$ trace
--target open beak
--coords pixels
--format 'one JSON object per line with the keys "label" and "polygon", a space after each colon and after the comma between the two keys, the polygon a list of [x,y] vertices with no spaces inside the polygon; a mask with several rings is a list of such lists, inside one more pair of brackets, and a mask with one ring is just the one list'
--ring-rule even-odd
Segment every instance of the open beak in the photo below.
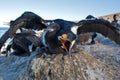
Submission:
{"label": "open beak", "polygon": [[67,40],[67,37],[60,36],[58,37],[61,42],[62,46],[62,49],[63,47],[66,51],[68,55],[71,55],[71,42],[68,38]]}
{"label": "open beak", "polygon": [[68,40],[65,40],[61,42],[62,44],[62,45],[66,51],[69,56],[71,53],[70,51],[72,50],[70,50],[71,44],[72,43]]}

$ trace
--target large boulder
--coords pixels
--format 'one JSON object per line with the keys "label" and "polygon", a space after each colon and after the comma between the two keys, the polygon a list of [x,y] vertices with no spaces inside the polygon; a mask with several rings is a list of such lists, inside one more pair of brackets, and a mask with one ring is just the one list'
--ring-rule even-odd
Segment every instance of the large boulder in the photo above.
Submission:
{"label": "large boulder", "polygon": [[114,80],[115,73],[113,69],[109,66],[103,62],[102,62],[98,59],[95,58],[89,54],[81,51],[79,53],[76,48],[76,51],[74,51],[71,57],[67,55],[59,54],[58,54],[53,58],[51,58],[51,55],[46,55],[40,51],[33,52],[30,57],[20,57],[12,55],[8,57],[1,56],[0,59],[0,80]]}

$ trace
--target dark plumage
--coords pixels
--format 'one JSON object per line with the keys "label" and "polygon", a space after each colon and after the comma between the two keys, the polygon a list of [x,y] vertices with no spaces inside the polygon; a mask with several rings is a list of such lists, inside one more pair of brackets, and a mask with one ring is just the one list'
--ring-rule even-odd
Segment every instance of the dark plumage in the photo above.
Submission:
{"label": "dark plumage", "polygon": [[51,53],[55,53],[55,51],[54,51],[57,46],[58,48],[57,40],[57,36],[56,35],[59,30],[60,30],[60,26],[59,25],[55,23],[52,23],[49,25],[48,26],[44,31],[42,34],[41,38],[43,39],[41,41],[45,49],[49,49],[47,50]]}
{"label": "dark plumage", "polygon": [[[40,38],[34,35],[36,34],[33,32],[25,32],[23,33],[19,33],[15,35],[12,42],[11,47],[14,51],[14,54],[17,55],[21,56],[22,55],[30,55],[30,53],[32,50],[33,52],[32,47],[36,48],[34,47],[37,46],[35,47],[39,46],[40,40]],[[34,49],[34,50],[35,50],[36,49]]]}
{"label": "dark plumage", "polygon": [[[90,43],[92,44],[95,44],[95,40],[94,40],[97,36],[96,32],[93,32],[91,33],[92,39]],[[95,16],[89,15],[85,18],[87,19],[94,20],[98,18],[93,17]]]}
{"label": "dark plumage", "polygon": [[[43,33],[43,35],[46,34],[45,36],[46,44],[47,42],[47,47],[48,47],[50,52],[53,53],[63,52],[61,53],[67,52],[67,54],[70,54],[70,52],[74,42],[75,42],[76,36],[71,30],[72,27],[75,26],[76,23],[73,22],[60,19],[56,19],[56,20],[47,21],[50,22],[50,26],[49,24],[47,28]],[[51,29],[55,29],[52,31],[48,31]],[[47,30],[47,34],[46,32]]]}
{"label": "dark plumage", "polygon": [[92,32],[96,32],[100,33],[106,37],[108,37],[113,40],[117,43],[120,44],[120,32],[119,34],[120,31],[115,27],[111,25],[108,21],[101,19],[95,19],[93,20],[80,20],[82,21],[78,22],[78,26],[79,26],[77,30],[77,35],[81,34],[82,33]]}
{"label": "dark plumage", "polygon": [[[102,19],[98,19],[90,16],[90,19],[87,19],[79,21],[77,24],[73,22],[69,21],[67,21],[60,19],[54,20],[50,22],[52,22],[57,23],[60,27],[61,28],[57,31],[56,31],[54,35],[52,35],[49,37],[50,41],[48,41],[48,45],[49,44],[54,46],[50,47],[51,52],[53,52],[58,49],[55,48],[58,48],[62,50],[62,47],[69,55],[71,52],[71,50],[73,46],[76,42],[77,39],[81,39],[77,37],[79,36],[79,35],[83,33],[92,32],[94,32],[95,34],[92,35],[92,39],[94,44],[94,38],[96,37],[96,33],[95,33],[96,32],[100,33],[107,37],[108,37],[113,40],[117,43],[120,44],[120,35],[118,29],[113,26],[107,21]],[[49,34],[49,35],[53,32],[51,32],[47,34]],[[46,38],[46,42],[48,39],[49,38]],[[52,37],[54,38],[51,38]]]}
{"label": "dark plumage", "polygon": [[46,26],[44,22],[45,22],[41,17],[36,14],[32,12],[24,12],[22,15],[15,20],[13,21],[14,20],[10,21],[10,25],[9,23],[10,27],[0,39],[0,50],[2,46],[3,46],[7,39],[11,37],[12,38],[14,38],[14,34],[15,35],[17,30],[20,29],[22,33],[23,32],[25,28],[26,29],[29,30],[27,29],[37,30],[41,30],[45,28],[46,28]]}
{"label": "dark plumage", "polygon": [[[79,39],[82,37],[78,38],[80,34],[90,32],[97,32],[102,34],[107,37],[108,37],[113,40],[117,43],[120,44],[120,34],[118,29],[113,26],[107,21],[102,19],[98,19],[90,15],[84,20],[82,20],[77,23],[71,21],[61,20],[63,19],[49,20],[43,20],[42,18],[35,14],[31,12],[25,12],[18,18],[14,21],[11,21],[10,26],[10,28],[6,33],[0,40],[1,42],[5,42],[8,38],[6,37],[13,37],[13,42],[12,47],[17,55],[25,54],[29,55],[31,50],[28,48],[32,45],[34,45],[36,47],[41,46],[41,42],[42,44],[42,50],[43,48],[46,50],[51,54],[54,53],[66,53],[70,55],[71,54],[71,50],[73,46],[76,42],[76,41],[80,41],[77,39]],[[41,40],[39,37],[35,36],[35,33],[31,32],[26,33],[22,32],[23,33],[16,33],[15,35],[16,30],[21,28],[22,30],[22,28],[38,30],[45,29],[42,35]],[[96,35],[93,35],[93,41],[95,36],[96,38]],[[0,46],[1,47],[4,43],[1,43]],[[46,24],[49,23],[51,24]],[[28,29],[27,31],[29,31]]]}
{"label": "dark plumage", "polygon": [[10,36],[14,35],[17,29],[22,29],[23,28],[28,29],[41,30],[47,27],[46,26],[44,23],[44,20],[39,16],[36,14],[32,12],[24,12],[22,15],[15,20],[10,22],[10,30],[9,34]]}

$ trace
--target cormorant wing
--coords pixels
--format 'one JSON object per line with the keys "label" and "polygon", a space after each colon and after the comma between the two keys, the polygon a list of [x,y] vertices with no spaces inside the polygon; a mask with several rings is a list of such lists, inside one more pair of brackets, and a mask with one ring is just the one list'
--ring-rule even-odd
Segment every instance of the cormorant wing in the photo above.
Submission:
{"label": "cormorant wing", "polygon": [[15,33],[17,29],[23,28],[28,29],[41,30],[45,28],[46,28],[46,26],[44,22],[45,22],[45,20],[41,18],[41,17],[36,14],[32,12],[24,12],[22,15],[15,20],[10,22],[10,31],[9,35],[11,36]]}
{"label": "cormorant wing", "polygon": [[87,20],[82,20],[78,22],[78,26],[79,26],[77,30],[77,35],[82,34],[80,33],[92,32],[96,32],[100,33],[106,37],[108,37],[113,40],[117,43],[120,44],[120,30],[113,26],[107,21],[102,19],[85,19]]}
{"label": "cormorant wing", "polygon": [[14,36],[15,39],[19,40],[27,40],[25,42],[23,41],[25,45],[26,44],[31,44],[32,43],[36,46],[38,46],[40,41],[40,38],[42,37],[38,37],[36,36],[34,31],[30,31],[26,32],[18,33]]}
{"label": "cormorant wing", "polygon": [[[22,52],[28,53],[32,51],[32,46],[37,46],[35,47],[39,46],[40,40],[40,38],[36,36],[34,32],[31,31],[29,32],[18,33],[14,36],[13,41],[12,48],[19,53],[19,52]],[[20,49],[20,50],[19,51],[19,49]],[[21,54],[23,53],[20,53]]]}

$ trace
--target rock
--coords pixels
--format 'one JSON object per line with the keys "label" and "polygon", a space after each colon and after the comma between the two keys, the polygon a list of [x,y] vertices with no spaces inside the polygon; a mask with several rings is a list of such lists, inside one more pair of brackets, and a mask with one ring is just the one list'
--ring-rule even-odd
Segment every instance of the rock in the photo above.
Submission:
{"label": "rock", "polygon": [[95,58],[89,54],[84,52],[75,53],[74,52],[70,58],[68,55],[57,54],[52,60],[50,55],[45,55],[42,53],[37,51],[32,53],[31,56],[27,57],[20,57],[12,55],[8,57],[1,56],[0,59],[0,80],[114,80],[114,78],[115,74],[113,69],[109,66],[105,64],[106,63],[100,61],[100,60]]}

